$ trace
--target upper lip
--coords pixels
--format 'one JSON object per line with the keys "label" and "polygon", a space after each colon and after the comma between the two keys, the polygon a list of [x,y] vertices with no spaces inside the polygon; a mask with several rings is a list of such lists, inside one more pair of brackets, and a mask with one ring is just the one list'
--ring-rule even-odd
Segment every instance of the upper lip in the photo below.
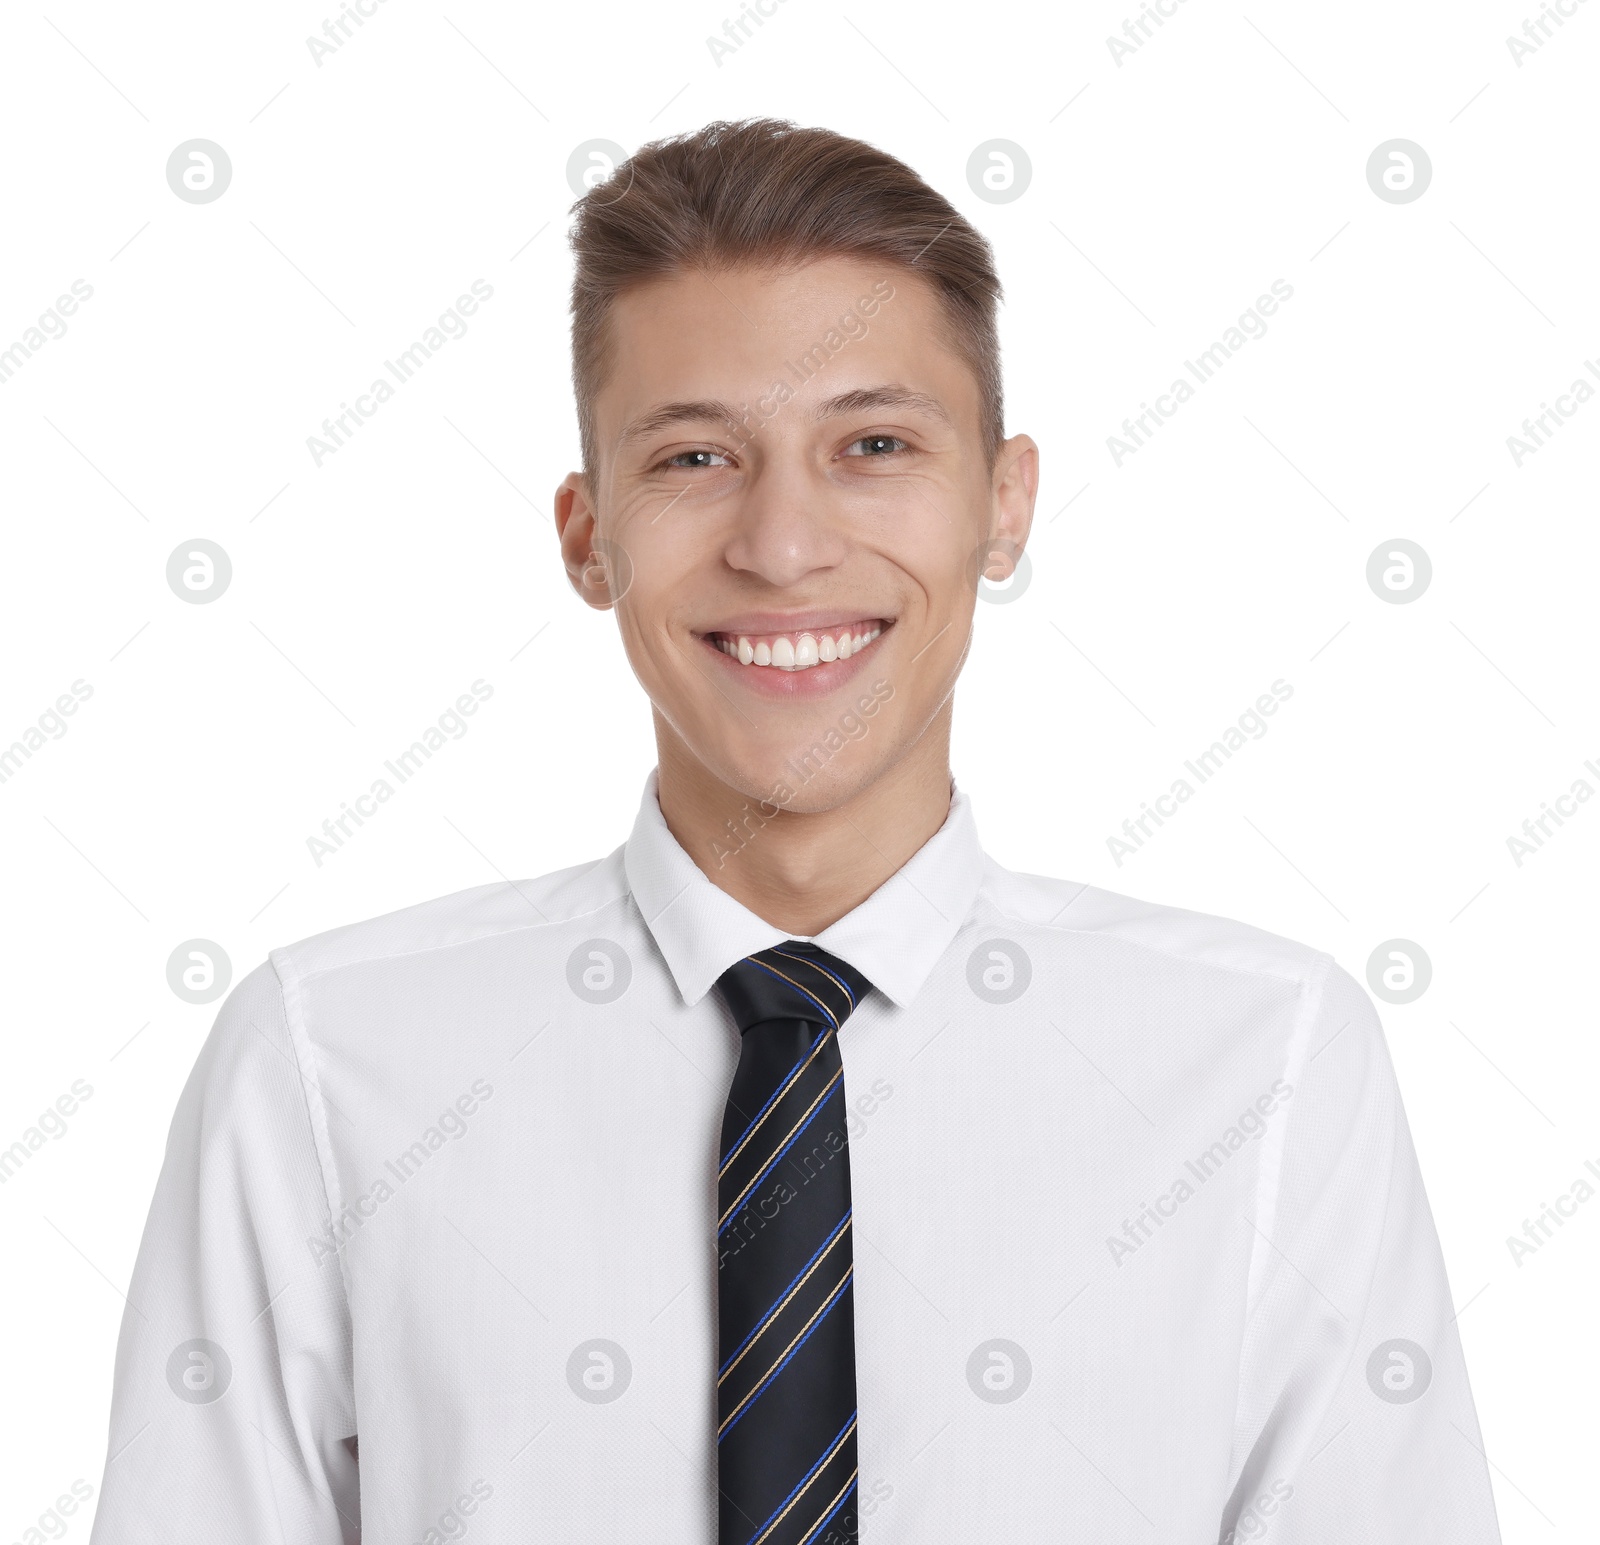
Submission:
{"label": "upper lip", "polygon": [[700,630],[704,636],[715,634],[733,635],[746,634],[820,632],[858,623],[888,623],[894,619],[867,611],[818,610],[798,613],[753,612],[722,621],[713,626]]}

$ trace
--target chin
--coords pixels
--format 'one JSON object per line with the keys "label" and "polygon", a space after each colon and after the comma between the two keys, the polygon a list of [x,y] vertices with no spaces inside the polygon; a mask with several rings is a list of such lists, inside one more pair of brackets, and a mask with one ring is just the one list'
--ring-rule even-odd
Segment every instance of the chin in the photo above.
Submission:
{"label": "chin", "polygon": [[787,756],[782,753],[743,759],[725,780],[745,796],[753,809],[770,820],[780,809],[797,814],[820,814],[844,805],[875,778],[877,769],[853,754],[861,749],[857,742],[848,740],[823,763],[814,752],[802,752]]}

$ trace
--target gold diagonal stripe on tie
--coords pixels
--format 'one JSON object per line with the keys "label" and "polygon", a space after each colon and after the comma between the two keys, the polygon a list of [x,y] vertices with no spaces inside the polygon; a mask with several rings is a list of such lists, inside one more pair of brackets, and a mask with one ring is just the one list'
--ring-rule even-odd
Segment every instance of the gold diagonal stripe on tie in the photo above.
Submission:
{"label": "gold diagonal stripe on tie", "polygon": [[853,1263],[846,1268],[840,1280],[762,1376],[739,1404],[719,1426],[719,1439],[728,1426],[762,1391],[789,1354],[800,1342],[818,1319],[837,1299],[853,1271]]}
{"label": "gold diagonal stripe on tie", "polygon": [[842,1066],[832,1075],[829,1082],[786,1135],[777,1145],[771,1158],[758,1168],[755,1175],[746,1185],[730,1206],[718,1220],[719,1230],[738,1209],[742,1204],[745,1197],[783,1150],[785,1146],[840,1080],[843,1074]]}
{"label": "gold diagonal stripe on tie", "polygon": [[798,1545],[806,1545],[814,1536],[848,1490],[858,1474],[858,1469],[852,1471],[835,1497],[825,1504],[819,1516],[818,1520],[801,1540]]}
{"label": "gold diagonal stripe on tie", "polygon": [[847,1440],[857,1425],[857,1419],[853,1417],[845,1430],[841,1433],[831,1449],[815,1467],[810,1480],[804,1484],[785,1508],[757,1538],[751,1541],[749,1545],[762,1545],[798,1503],[838,1450]]}
{"label": "gold diagonal stripe on tie", "polygon": [[770,1311],[744,1348],[719,1378],[718,1386],[732,1373],[782,1311],[829,1256],[834,1248],[850,1229],[852,1220],[847,1218],[818,1258],[777,1305]]}
{"label": "gold diagonal stripe on tie", "polygon": [[[812,992],[786,973],[771,965],[769,961],[761,960],[756,956],[748,956],[747,959],[770,971],[775,975],[786,981],[809,1000],[817,1005],[827,1017],[833,1028],[838,1030],[839,1022],[833,1011],[819,998]],[[781,956],[787,960],[795,957]]]}
{"label": "gold diagonal stripe on tie", "polygon": [[845,1018],[847,1018],[857,1005],[854,996],[848,987],[830,971],[818,961],[809,956],[800,956],[790,955],[775,945],[770,952],[799,965],[808,965],[819,973],[827,982],[829,986],[843,992],[846,1000]]}
{"label": "gold diagonal stripe on tie", "polygon": [[751,1127],[719,1171],[718,1178],[720,1182],[745,1147],[777,1109],[783,1096],[805,1073],[823,1050],[828,1036],[834,1033],[830,1028],[819,1038],[803,1064],[797,1068],[781,1089],[771,1100],[764,1114]]}

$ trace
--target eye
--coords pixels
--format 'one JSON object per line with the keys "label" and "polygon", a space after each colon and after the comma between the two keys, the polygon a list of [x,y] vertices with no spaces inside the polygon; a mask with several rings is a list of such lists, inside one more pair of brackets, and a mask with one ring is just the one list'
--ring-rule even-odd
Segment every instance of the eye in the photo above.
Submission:
{"label": "eye", "polygon": [[908,442],[898,437],[886,435],[871,434],[859,438],[850,445],[845,452],[846,456],[859,455],[874,459],[895,454],[909,448]]}
{"label": "eye", "polygon": [[728,459],[723,453],[706,449],[696,449],[670,455],[657,464],[653,470],[672,469],[711,469],[716,465],[729,465]]}

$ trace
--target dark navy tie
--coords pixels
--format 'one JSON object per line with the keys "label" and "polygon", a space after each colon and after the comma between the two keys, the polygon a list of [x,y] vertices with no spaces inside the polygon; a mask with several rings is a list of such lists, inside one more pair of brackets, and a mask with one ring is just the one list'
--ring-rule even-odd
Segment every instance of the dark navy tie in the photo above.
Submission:
{"label": "dark navy tie", "polygon": [[737,961],[715,984],[741,1029],[741,1051],[724,1114],[718,1185],[718,1409],[719,1545],[845,1545],[856,1541],[857,1419],[854,1346],[852,1213],[843,1067],[837,1032],[872,986],[858,971],[813,944],[790,940]]}

